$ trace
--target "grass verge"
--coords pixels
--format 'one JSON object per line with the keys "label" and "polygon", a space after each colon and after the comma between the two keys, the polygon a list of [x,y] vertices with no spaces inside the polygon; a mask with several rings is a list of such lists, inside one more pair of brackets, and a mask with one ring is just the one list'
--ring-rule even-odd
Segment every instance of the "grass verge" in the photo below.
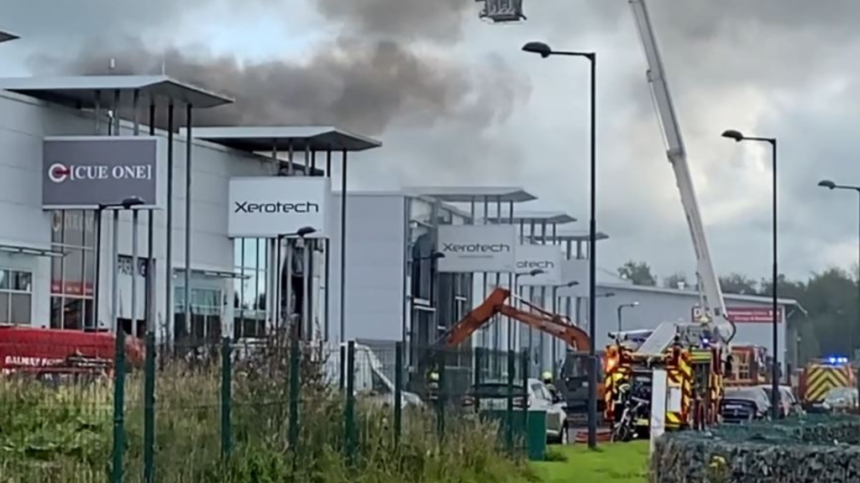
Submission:
{"label": "grass verge", "polygon": [[565,446],[554,446],[550,448],[553,461],[532,463],[531,467],[535,477],[542,483],[643,483],[647,482],[649,441],[638,441],[633,443],[602,444],[597,451],[589,451],[585,445]]}

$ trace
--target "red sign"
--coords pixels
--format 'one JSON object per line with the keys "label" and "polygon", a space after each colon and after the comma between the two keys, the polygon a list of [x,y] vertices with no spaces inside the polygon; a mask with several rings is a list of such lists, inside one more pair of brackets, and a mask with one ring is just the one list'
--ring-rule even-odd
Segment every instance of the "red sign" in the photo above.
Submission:
{"label": "red sign", "polygon": [[[773,323],[773,310],[769,307],[727,307],[727,318],[736,324],[755,323]],[[700,307],[693,307],[692,314],[695,321],[702,317],[702,311]],[[777,323],[782,323],[784,319],[784,307],[779,307]]]}
{"label": "red sign", "polygon": [[51,290],[53,294],[58,294],[65,293],[66,295],[85,296],[92,296],[94,292],[92,283],[86,283],[67,281],[64,284],[57,280],[52,280],[51,285]]}

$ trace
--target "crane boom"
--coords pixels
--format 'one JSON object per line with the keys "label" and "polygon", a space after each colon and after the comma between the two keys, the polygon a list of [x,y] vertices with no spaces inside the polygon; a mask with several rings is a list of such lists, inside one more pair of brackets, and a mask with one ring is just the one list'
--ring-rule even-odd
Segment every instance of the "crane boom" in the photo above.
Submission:
{"label": "crane boom", "polygon": [[701,216],[678,119],[674,107],[660,53],[645,0],[628,0],[631,6],[640,36],[649,68],[647,75],[648,81],[651,87],[667,150],[667,156],[675,174],[676,180],[689,229],[691,234],[697,263],[697,280],[705,319],[715,324],[725,342],[730,342],[735,333],[734,323],[727,319],[724,299],[719,282],[710,254]]}

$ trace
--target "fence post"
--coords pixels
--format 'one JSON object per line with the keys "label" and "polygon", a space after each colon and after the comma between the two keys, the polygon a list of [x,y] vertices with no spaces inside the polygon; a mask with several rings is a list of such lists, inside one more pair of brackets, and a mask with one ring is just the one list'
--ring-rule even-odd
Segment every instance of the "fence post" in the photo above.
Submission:
{"label": "fence post", "polygon": [[480,402],[478,392],[477,390],[481,383],[482,378],[481,373],[484,355],[484,350],[480,347],[476,347],[474,353],[474,370],[473,381],[475,390],[473,393],[473,397],[476,413],[480,413]]}
{"label": "fence post", "polygon": [[154,479],[155,428],[155,368],[156,354],[155,335],[153,331],[149,331],[146,335],[146,350],[144,394],[144,483],[153,483]]}
{"label": "fence post", "polygon": [[232,410],[232,371],[231,342],[229,337],[222,338],[221,354],[222,358],[221,385],[221,444],[222,456],[226,461],[230,458],[232,451],[232,420],[231,416]]}
{"label": "fence post", "polygon": [[394,437],[395,447],[399,447],[402,429],[402,398],[403,376],[403,346],[402,342],[397,342],[395,348],[395,375],[394,411]]}
{"label": "fence post", "polygon": [[516,373],[515,353],[512,349],[507,352],[507,400],[505,429],[506,433],[506,441],[507,447],[510,452],[513,452],[514,442],[513,428],[514,416],[513,394],[515,377]]}
{"label": "fence post", "polygon": [[300,349],[297,330],[293,330],[290,345],[289,390],[289,416],[288,439],[289,448],[294,451],[297,447],[299,436],[299,385],[300,373],[299,369],[300,359]]}
{"label": "fence post", "polygon": [[522,364],[523,398],[523,416],[521,429],[523,438],[523,449],[527,454],[528,448],[528,422],[529,400],[529,386],[528,382],[529,378],[529,371],[531,362],[530,358],[531,354],[531,347],[522,352]]}
{"label": "fence post", "polygon": [[339,372],[339,389],[342,393],[345,388],[345,379],[346,357],[346,348],[342,343],[339,348],[340,358],[339,357],[340,362],[338,370]]}
{"label": "fence post", "polygon": [[345,436],[344,438],[347,461],[350,466],[353,465],[356,449],[356,435],[355,406],[355,341],[348,341],[345,381],[346,385],[345,428]]}
{"label": "fence post", "polygon": [[124,458],[125,444],[124,423],[125,375],[126,371],[125,350],[125,334],[123,328],[118,325],[115,337],[114,391],[114,407],[113,438],[111,483],[122,483],[124,470]]}
{"label": "fence post", "polygon": [[439,354],[438,361],[440,362],[438,366],[438,377],[437,412],[437,426],[438,438],[440,441],[444,439],[445,427],[445,410],[446,402],[447,380],[446,374],[447,358],[447,352],[445,349],[441,349]]}

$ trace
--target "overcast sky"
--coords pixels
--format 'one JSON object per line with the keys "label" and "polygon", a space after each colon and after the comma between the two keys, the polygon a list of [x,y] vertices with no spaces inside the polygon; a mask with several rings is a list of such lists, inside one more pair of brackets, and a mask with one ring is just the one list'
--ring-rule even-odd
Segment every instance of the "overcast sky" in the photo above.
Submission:
{"label": "overcast sky", "polygon": [[[630,259],[649,261],[661,277],[680,271],[692,276],[695,258],[645,77],[645,63],[627,0],[524,0],[528,22],[494,27],[477,19],[478,4],[471,0],[147,0],[3,0],[0,4],[0,27],[22,35],[25,39],[0,47],[0,76],[88,68],[114,45],[120,62],[139,64],[166,55],[168,74],[191,76],[242,97],[268,122],[339,122],[383,140],[386,147],[355,158],[351,188],[385,189],[408,185],[521,185],[542,199],[529,209],[562,209],[581,219],[578,228],[587,229],[588,171],[588,66],[585,60],[566,58],[541,59],[518,51],[527,40],[543,40],[560,49],[595,50],[599,53],[599,229],[611,235],[600,253],[600,266],[611,269]],[[855,0],[649,0],[686,142],[713,258],[719,273],[740,272],[760,279],[770,271],[770,157],[765,145],[737,144],[718,137],[727,128],[780,139],[780,262],[783,272],[796,278],[834,266],[848,267],[857,261],[858,195],[815,187],[821,177],[860,185],[857,155],[860,150],[860,91],[856,54],[860,49],[860,3]],[[256,91],[279,97],[275,109],[253,98]]]}

